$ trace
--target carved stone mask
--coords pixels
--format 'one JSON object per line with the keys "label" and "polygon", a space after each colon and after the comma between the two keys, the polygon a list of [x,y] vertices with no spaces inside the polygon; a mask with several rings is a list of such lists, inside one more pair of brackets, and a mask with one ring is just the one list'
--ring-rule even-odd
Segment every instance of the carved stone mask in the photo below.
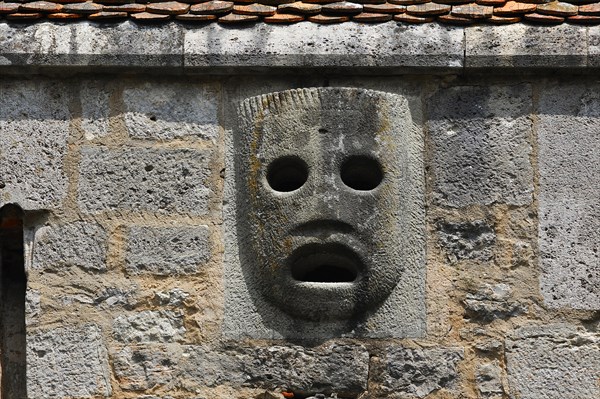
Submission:
{"label": "carved stone mask", "polygon": [[421,195],[413,187],[415,180],[422,181],[421,139],[412,126],[406,100],[400,96],[367,90],[341,88],[294,89],[251,98],[241,104],[239,133],[234,137],[237,213],[239,246],[246,275],[250,275],[254,286],[268,302],[295,318],[315,321],[348,319],[377,308],[389,295],[403,275],[403,271],[421,243],[422,231]]}

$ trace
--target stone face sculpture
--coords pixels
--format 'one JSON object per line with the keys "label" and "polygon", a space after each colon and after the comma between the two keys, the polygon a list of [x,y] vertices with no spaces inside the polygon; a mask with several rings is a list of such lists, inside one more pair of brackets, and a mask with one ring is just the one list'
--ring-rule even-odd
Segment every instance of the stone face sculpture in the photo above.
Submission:
{"label": "stone face sculpture", "polygon": [[292,90],[250,98],[241,104],[239,133],[234,137],[238,239],[244,272],[253,281],[252,285],[266,301],[294,319],[313,321],[329,321],[353,319],[375,310],[390,294],[419,257],[422,246],[423,215],[422,210],[422,144],[410,122],[406,100],[402,97],[369,90],[334,88]]}

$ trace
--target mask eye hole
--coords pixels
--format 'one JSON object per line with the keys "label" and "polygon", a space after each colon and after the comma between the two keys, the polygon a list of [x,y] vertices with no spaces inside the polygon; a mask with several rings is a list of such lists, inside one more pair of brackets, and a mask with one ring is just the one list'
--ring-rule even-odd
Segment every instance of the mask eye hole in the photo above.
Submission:
{"label": "mask eye hole", "polygon": [[305,162],[300,158],[296,156],[286,156],[275,160],[268,166],[267,173],[267,182],[272,189],[279,192],[289,192],[297,190],[304,185],[308,178],[308,168]]}
{"label": "mask eye hole", "polygon": [[378,161],[369,157],[360,155],[358,156],[352,156],[345,160],[342,164],[340,172],[341,178],[345,185],[355,190],[362,191],[367,191],[372,190],[378,186],[383,179],[383,172]]}

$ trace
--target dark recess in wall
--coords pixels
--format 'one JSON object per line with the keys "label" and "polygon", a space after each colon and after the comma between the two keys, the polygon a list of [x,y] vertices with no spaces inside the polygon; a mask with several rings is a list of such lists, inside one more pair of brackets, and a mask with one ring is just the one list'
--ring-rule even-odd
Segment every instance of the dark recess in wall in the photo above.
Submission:
{"label": "dark recess in wall", "polygon": [[23,212],[17,205],[6,205],[0,209],[0,359],[1,389],[0,398],[7,399],[26,399],[26,348],[25,325],[25,305],[26,277],[24,265],[23,220]]}

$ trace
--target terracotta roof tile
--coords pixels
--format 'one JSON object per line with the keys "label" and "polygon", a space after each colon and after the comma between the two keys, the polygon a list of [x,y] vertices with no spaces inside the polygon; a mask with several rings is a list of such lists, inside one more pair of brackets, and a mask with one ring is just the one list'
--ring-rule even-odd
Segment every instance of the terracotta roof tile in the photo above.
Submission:
{"label": "terracotta roof tile", "polygon": [[382,23],[391,19],[401,23],[424,23],[465,24],[480,23],[503,24],[523,22],[549,24],[565,23],[580,24],[600,24],[600,0],[386,0],[357,0],[345,1],[323,0],[106,0],[0,0],[0,17],[11,20],[29,20],[46,19],[67,21],[74,19],[106,20],[127,18],[142,22],[158,22],[176,19],[192,23],[213,22],[229,23],[255,22],[273,24],[295,23],[307,20],[317,24],[354,22]]}
{"label": "terracotta roof tile", "polygon": [[190,13],[197,14],[219,14],[226,13],[232,10],[234,6],[234,3],[230,1],[225,1],[215,0],[202,3],[191,6]]}
{"label": "terracotta roof tile", "polygon": [[406,11],[406,6],[399,5],[390,3],[385,3],[381,4],[369,4],[364,5],[363,10],[364,12],[387,13],[393,14],[402,13]]}
{"label": "terracotta roof tile", "polygon": [[183,14],[187,13],[190,8],[189,4],[173,1],[168,1],[170,2],[152,3],[147,5],[146,11],[153,13],[159,14],[174,15]]}
{"label": "terracotta roof tile", "polygon": [[359,22],[384,22],[389,21],[394,17],[390,14],[380,13],[370,13],[364,12],[353,16],[353,20]]}
{"label": "terracotta roof tile", "polygon": [[278,8],[276,7],[255,3],[248,5],[235,5],[233,8],[234,13],[239,14],[247,15],[266,16],[270,16],[274,15]]}
{"label": "terracotta roof tile", "polygon": [[321,10],[321,5],[308,3],[297,1],[298,2],[290,3],[278,6],[278,11],[286,13],[307,14],[318,14]]}
{"label": "terracotta roof tile", "polygon": [[303,21],[305,18],[304,16],[296,14],[276,13],[274,15],[265,17],[263,22],[270,23],[294,23]]}

